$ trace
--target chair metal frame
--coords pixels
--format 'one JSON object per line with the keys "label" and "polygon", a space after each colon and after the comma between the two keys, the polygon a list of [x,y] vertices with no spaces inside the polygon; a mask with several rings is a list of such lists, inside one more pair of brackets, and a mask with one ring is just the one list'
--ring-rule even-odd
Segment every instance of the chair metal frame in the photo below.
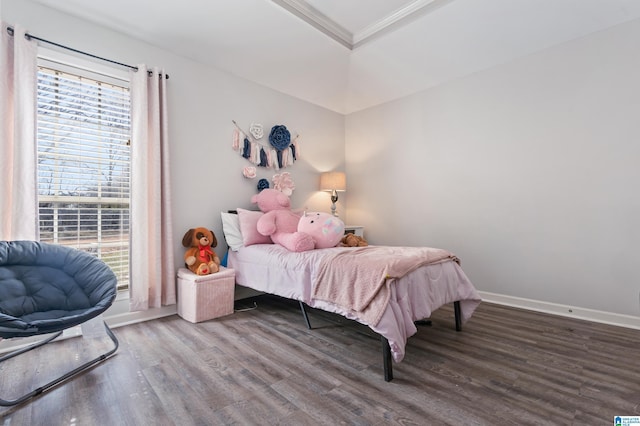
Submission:
{"label": "chair metal frame", "polygon": [[[43,393],[61,383],[91,368],[95,365],[100,363],[108,358],[116,352],[119,346],[119,341],[107,324],[103,321],[106,333],[113,343],[113,348],[93,359],[43,385],[15,399],[4,399],[0,398],[0,406],[12,406],[17,405]],[[20,349],[15,350],[0,357],[0,363],[32,350],[43,346],[53,341],[61,335],[64,331],[59,331],[45,339]],[[0,336],[2,333],[2,329],[0,326]]]}
{"label": "chair metal frame", "polygon": [[[0,406],[13,406],[25,402],[86,371],[114,355],[119,346],[118,340],[104,320],[99,316],[111,306],[117,295],[117,279],[112,270],[102,261],[90,254],[70,247],[34,241],[0,241],[0,271],[8,268],[9,272],[3,274],[3,280],[9,280],[3,296],[8,298],[8,304],[0,309],[0,338],[19,338],[42,336],[40,340],[0,356],[0,366],[4,362],[55,341],[64,331],[85,323],[95,318],[101,319],[105,328],[106,334],[113,344],[112,348],[87,362],[75,361],[80,365],[60,375],[56,378],[14,399],[0,399]],[[92,295],[85,293],[86,300],[81,297],[62,307],[57,306],[60,297],[68,298],[71,293],[67,292],[71,279],[76,280],[76,276],[83,278],[81,283],[75,282],[83,292],[86,287],[91,287]],[[49,288],[56,289],[57,293],[50,294],[37,292],[49,285],[57,283]],[[20,297],[32,299],[33,306],[20,301]],[[43,267],[57,269],[63,272],[54,274],[48,269],[35,270]],[[39,303],[34,302],[31,294],[39,294]],[[29,280],[22,281],[26,269],[29,271]],[[26,283],[38,290],[32,293]],[[19,292],[17,283],[23,283]],[[91,306],[84,306],[88,302]]]}

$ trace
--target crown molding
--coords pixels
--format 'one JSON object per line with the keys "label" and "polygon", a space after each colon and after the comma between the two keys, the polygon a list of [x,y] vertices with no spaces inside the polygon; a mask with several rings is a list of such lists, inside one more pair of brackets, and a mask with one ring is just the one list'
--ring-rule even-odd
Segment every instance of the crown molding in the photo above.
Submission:
{"label": "crown molding", "polygon": [[293,14],[349,49],[353,49],[353,36],[349,31],[303,0],[271,0],[275,3]]}
{"label": "crown molding", "polygon": [[369,25],[357,33],[353,34],[323,13],[309,4],[304,0],[271,0],[276,4],[293,14],[341,44],[351,50],[361,46],[367,42],[402,23],[406,23],[410,19],[430,12],[454,0],[415,0],[411,2],[382,19]]}
{"label": "crown molding", "polygon": [[362,30],[352,35],[352,50],[362,45],[376,37],[397,27],[397,25],[408,23],[410,20],[431,12],[449,2],[454,0],[416,0],[399,9],[382,19],[369,25]]}

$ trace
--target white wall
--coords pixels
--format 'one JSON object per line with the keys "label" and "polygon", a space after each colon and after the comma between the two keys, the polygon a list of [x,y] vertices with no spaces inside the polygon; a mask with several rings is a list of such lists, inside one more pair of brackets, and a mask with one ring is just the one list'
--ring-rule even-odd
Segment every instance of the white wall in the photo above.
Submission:
{"label": "white wall", "polygon": [[425,245],[447,248],[459,255],[465,272],[481,291],[638,317],[640,284],[636,260],[640,238],[640,201],[638,196],[640,145],[640,50],[636,47],[640,36],[640,21],[634,21],[420,93],[348,116],[346,123],[346,160],[348,179],[349,223],[364,225],[366,238],[374,244]]}
{"label": "white wall", "polygon": [[173,213],[176,265],[181,266],[184,249],[181,245],[182,236],[190,227],[203,226],[213,229],[221,243],[217,250],[221,256],[226,250],[222,235],[220,212],[236,207],[255,208],[250,203],[250,197],[257,192],[256,185],[259,178],[271,178],[276,172],[270,169],[260,169],[258,178],[249,181],[242,176],[242,168],[251,164],[231,149],[233,120],[247,130],[252,122],[262,123],[267,135],[272,125],[283,124],[294,134],[299,134],[300,160],[285,170],[292,174],[296,188],[291,200],[294,207],[306,206],[313,210],[329,211],[330,202],[328,194],[318,192],[319,172],[344,167],[344,116],[255,84],[221,71],[184,58],[164,50],[25,0],[0,0],[1,18],[7,22],[21,25],[34,35],[107,58],[134,65],[141,63],[164,67],[168,74],[169,120],[173,201]]}

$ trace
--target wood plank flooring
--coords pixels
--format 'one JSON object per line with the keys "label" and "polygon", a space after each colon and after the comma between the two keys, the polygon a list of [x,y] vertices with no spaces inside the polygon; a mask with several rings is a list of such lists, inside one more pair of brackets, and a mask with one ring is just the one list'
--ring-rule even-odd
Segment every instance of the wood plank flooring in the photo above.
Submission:
{"label": "wood plank flooring", "polygon": [[[459,333],[454,330],[453,306],[444,307],[434,313],[432,326],[420,326],[418,334],[410,338],[405,359],[394,367],[394,381],[383,381],[381,343],[366,327],[325,312],[308,309],[314,330],[307,330],[296,302],[271,296],[255,297],[258,308],[194,325],[176,316],[114,329],[121,345],[116,355],[88,372],[18,407],[0,407],[3,425],[291,425],[342,424],[365,425],[390,424],[415,425],[611,425],[615,415],[640,415],[640,331],[564,318],[484,303]],[[0,365],[0,398],[9,399],[30,388],[39,386],[68,366],[91,357],[107,346],[107,340],[75,338],[56,343]]]}

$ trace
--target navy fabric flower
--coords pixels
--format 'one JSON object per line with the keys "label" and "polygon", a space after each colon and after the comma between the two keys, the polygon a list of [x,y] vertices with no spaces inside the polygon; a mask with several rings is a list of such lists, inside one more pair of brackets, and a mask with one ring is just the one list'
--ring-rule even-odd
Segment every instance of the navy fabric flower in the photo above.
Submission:
{"label": "navy fabric flower", "polygon": [[265,189],[269,188],[269,182],[268,180],[263,178],[258,181],[257,187],[258,191],[261,191]]}
{"label": "navy fabric flower", "polygon": [[284,125],[275,125],[271,130],[269,137],[269,141],[272,146],[278,150],[281,151],[287,148],[290,144],[290,133]]}

